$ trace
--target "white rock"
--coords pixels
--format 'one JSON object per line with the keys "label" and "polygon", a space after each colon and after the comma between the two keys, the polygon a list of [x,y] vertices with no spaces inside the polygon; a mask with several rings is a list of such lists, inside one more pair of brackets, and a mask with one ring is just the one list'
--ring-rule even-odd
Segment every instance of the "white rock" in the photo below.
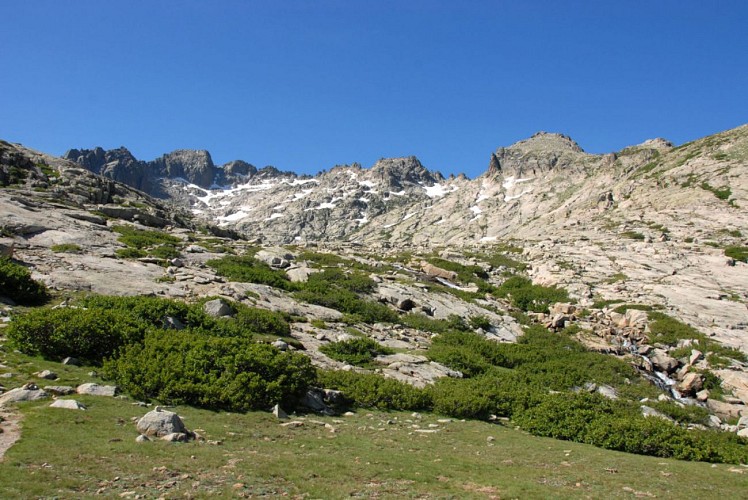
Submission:
{"label": "white rock", "polygon": [[59,399],[50,404],[50,407],[55,408],[60,408],[78,410],[86,410],[87,408],[81,403],[76,400],[70,399]]}

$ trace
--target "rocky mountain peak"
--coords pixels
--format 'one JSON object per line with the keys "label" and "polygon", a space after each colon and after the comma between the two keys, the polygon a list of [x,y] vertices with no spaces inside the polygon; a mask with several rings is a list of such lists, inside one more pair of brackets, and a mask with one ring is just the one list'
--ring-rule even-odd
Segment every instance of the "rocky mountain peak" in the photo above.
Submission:
{"label": "rocky mountain peak", "polygon": [[667,150],[673,148],[673,144],[665,139],[661,138],[655,138],[653,139],[649,139],[645,141],[640,145],[643,147],[661,150]]}
{"label": "rocky mountain peak", "polygon": [[556,168],[562,168],[576,161],[580,155],[584,154],[584,150],[570,137],[562,134],[545,132],[541,131],[528,138],[517,142],[508,147],[501,147],[496,152],[492,153],[486,175],[491,178],[500,174],[520,177],[526,173],[538,174]]}
{"label": "rocky mountain peak", "polygon": [[434,173],[425,168],[415,156],[381,159],[371,167],[370,172],[372,180],[394,188],[401,188],[408,184],[426,184],[431,185],[443,180],[443,176],[438,172]]}
{"label": "rocky mountain peak", "polygon": [[204,187],[208,187],[215,183],[217,170],[208,151],[204,150],[194,150],[180,149],[164,155],[158,160],[154,162],[164,176],[175,178],[183,178],[194,184]]}

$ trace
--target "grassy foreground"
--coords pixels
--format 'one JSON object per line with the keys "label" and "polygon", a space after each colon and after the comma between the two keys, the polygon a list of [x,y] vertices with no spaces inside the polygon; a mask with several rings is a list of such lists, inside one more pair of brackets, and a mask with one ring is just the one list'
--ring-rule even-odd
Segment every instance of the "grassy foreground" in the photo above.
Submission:
{"label": "grassy foreground", "polygon": [[[241,497],[282,496],[320,498],[364,497],[469,498],[626,498],[637,497],[680,498],[744,498],[748,489],[748,467],[686,462],[625,454],[574,443],[534,437],[513,428],[479,421],[444,419],[432,414],[415,415],[408,412],[370,412],[362,410],[350,417],[318,417],[312,414],[294,419],[304,425],[285,427],[268,413],[252,412],[245,414],[206,411],[183,406],[176,409],[190,429],[197,430],[206,441],[186,443],[137,443],[133,420],[148,411],[127,398],[75,396],[90,409],[83,411],[48,408],[49,401],[19,404],[18,409],[23,415],[21,439],[9,450],[0,466],[0,498],[77,498],[101,495],[107,497]],[[68,367],[8,352],[17,370],[12,385],[20,385],[32,370],[54,368],[61,376],[59,383],[73,384],[88,381],[87,368]]]}

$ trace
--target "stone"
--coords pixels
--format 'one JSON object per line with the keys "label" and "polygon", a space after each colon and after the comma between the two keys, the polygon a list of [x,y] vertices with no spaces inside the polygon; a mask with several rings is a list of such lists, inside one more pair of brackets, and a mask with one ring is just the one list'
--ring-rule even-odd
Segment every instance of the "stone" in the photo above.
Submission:
{"label": "stone", "polygon": [[670,357],[664,350],[660,349],[654,349],[654,353],[649,358],[655,368],[660,371],[667,373],[671,373],[673,371],[677,368],[679,363],[677,359]]}
{"label": "stone", "polygon": [[49,370],[43,370],[43,371],[35,373],[35,377],[36,376],[43,379],[50,380],[55,380],[58,378],[57,374]]}
{"label": "stone", "polygon": [[626,326],[635,328],[643,330],[647,324],[648,320],[648,316],[646,311],[639,310],[633,309],[627,309],[624,316],[625,316]]}
{"label": "stone", "polygon": [[681,381],[677,383],[675,387],[677,391],[684,395],[692,395],[696,393],[702,389],[703,385],[703,377],[700,373],[690,372],[685,375]]}
{"label": "stone", "polygon": [[62,360],[62,364],[65,365],[76,366],[80,366],[80,362],[77,358],[71,357],[67,357]]}
{"label": "stone", "polygon": [[737,431],[737,435],[743,438],[748,438],[748,428],[745,428]]}
{"label": "stone", "polygon": [[289,344],[284,341],[280,339],[279,339],[275,341],[270,344],[282,351],[287,351],[289,348]]}
{"label": "stone", "polygon": [[433,277],[442,278],[450,281],[454,281],[457,277],[457,273],[453,271],[449,271],[438,267],[426,262],[421,263],[421,270],[427,275]]}
{"label": "stone", "polygon": [[706,402],[709,397],[710,393],[709,390],[705,389],[704,390],[698,391],[696,394],[696,399],[701,402]]}
{"label": "stone", "polygon": [[101,385],[94,383],[86,383],[79,385],[76,389],[77,394],[82,394],[98,396],[105,396],[112,397],[116,396],[120,389],[117,386]]}
{"label": "stone", "polygon": [[182,321],[175,317],[169,316],[165,316],[163,320],[163,327],[168,330],[170,329],[177,330],[182,330],[186,328],[186,327]]}
{"label": "stone", "polygon": [[737,426],[739,429],[743,429],[748,428],[748,415],[744,416],[743,416],[737,421]]}
{"label": "stone", "polygon": [[618,399],[617,391],[613,387],[605,385],[602,385],[597,388],[597,392],[603,396],[609,399],[613,400]]}
{"label": "stone", "polygon": [[203,307],[204,312],[210,316],[218,318],[223,317],[231,316],[233,312],[230,306],[220,299],[215,299],[205,303]]}
{"label": "stone", "polygon": [[653,408],[643,405],[642,405],[640,409],[643,416],[648,418],[651,417],[660,418],[668,421],[672,421],[672,419],[663,413],[658,411]]}
{"label": "stone", "polygon": [[294,257],[290,252],[280,247],[269,247],[261,250],[255,254],[255,258],[263,262],[272,267],[281,269],[288,268]]}
{"label": "stone", "polygon": [[691,354],[689,357],[689,364],[692,365],[694,364],[703,358],[703,354],[701,351],[694,349],[691,350]]}
{"label": "stone", "polygon": [[748,408],[744,405],[728,403],[709,398],[706,402],[707,407],[710,411],[723,420],[727,420],[738,419],[743,416],[748,415]]}
{"label": "stone", "polygon": [[179,432],[173,432],[160,437],[161,440],[169,442],[185,442],[189,440],[189,436],[187,433]]}
{"label": "stone", "polygon": [[182,433],[186,434],[188,432],[181,419],[176,413],[164,410],[159,407],[149,412],[139,419],[136,426],[139,433],[146,436],[160,438],[174,433],[178,434]]}
{"label": "stone", "polygon": [[54,395],[63,396],[72,394],[76,392],[74,387],[68,386],[44,386],[44,390]]}
{"label": "stone", "polygon": [[150,442],[151,440],[149,437],[141,434],[136,438],[136,442],[141,443],[146,442]]}
{"label": "stone", "polygon": [[0,406],[9,403],[41,400],[49,397],[49,393],[40,389],[34,384],[27,384],[23,386],[24,387],[12,389],[0,395]]}
{"label": "stone", "polygon": [[81,403],[76,400],[70,399],[57,399],[49,406],[53,408],[58,408],[78,410],[86,410],[87,408]]}
{"label": "stone", "polygon": [[290,281],[295,282],[307,282],[310,276],[314,273],[319,272],[319,270],[313,268],[305,267],[291,267],[286,269],[286,273]]}
{"label": "stone", "polygon": [[287,413],[281,408],[279,404],[276,404],[273,408],[272,412],[275,417],[279,419],[288,419],[289,417]]}

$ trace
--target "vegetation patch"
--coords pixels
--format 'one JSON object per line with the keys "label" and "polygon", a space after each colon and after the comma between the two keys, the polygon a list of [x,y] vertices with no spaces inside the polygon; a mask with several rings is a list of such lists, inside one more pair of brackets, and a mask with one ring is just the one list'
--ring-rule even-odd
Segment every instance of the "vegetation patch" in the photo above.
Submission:
{"label": "vegetation patch", "polygon": [[509,278],[496,290],[495,295],[504,298],[508,298],[513,306],[525,312],[547,312],[550,305],[557,302],[569,302],[568,292],[562,288],[537,285],[533,285],[529,279],[519,276],[514,276]]}
{"label": "vegetation patch", "polygon": [[285,353],[268,344],[257,344],[245,338],[226,338],[183,331],[175,332],[152,331],[145,335],[143,343],[129,344],[117,358],[105,362],[103,369],[105,376],[114,380],[133,397],[148,401],[153,399],[171,404],[183,404],[230,411],[247,411],[253,409],[265,409],[277,403],[293,405],[314,380],[315,372],[308,357],[298,353]]}
{"label": "vegetation patch", "polygon": [[641,241],[645,240],[645,236],[641,233],[633,231],[626,231],[622,233],[621,232],[621,236],[625,238]]}
{"label": "vegetation patch", "polygon": [[726,256],[734,259],[741,262],[748,263],[748,247],[742,246],[730,246],[726,247],[724,251]]}
{"label": "vegetation patch", "polygon": [[394,354],[394,350],[390,349],[367,337],[356,337],[347,340],[329,343],[320,347],[320,351],[332,358],[339,361],[353,365],[362,366],[370,366],[376,356],[383,355]]}
{"label": "vegetation patch", "polygon": [[53,252],[58,253],[79,253],[83,250],[79,245],[70,243],[54,245],[50,248]]}
{"label": "vegetation patch", "polygon": [[289,291],[295,289],[294,285],[288,278],[285,272],[273,269],[269,266],[251,256],[243,255],[245,256],[226,256],[221,258],[208,261],[207,265],[215,270],[218,275],[225,277],[233,281],[263,284]]}
{"label": "vegetation patch", "polygon": [[44,303],[49,297],[46,287],[43,283],[32,279],[30,271],[25,267],[12,261],[12,260],[6,257],[0,257],[0,294],[9,298],[15,302],[22,305],[38,305]]}
{"label": "vegetation patch", "polygon": [[729,186],[725,186],[718,188],[712,186],[706,182],[702,182],[700,186],[703,189],[712,192],[718,199],[723,200],[728,200],[732,194],[731,190]]}

